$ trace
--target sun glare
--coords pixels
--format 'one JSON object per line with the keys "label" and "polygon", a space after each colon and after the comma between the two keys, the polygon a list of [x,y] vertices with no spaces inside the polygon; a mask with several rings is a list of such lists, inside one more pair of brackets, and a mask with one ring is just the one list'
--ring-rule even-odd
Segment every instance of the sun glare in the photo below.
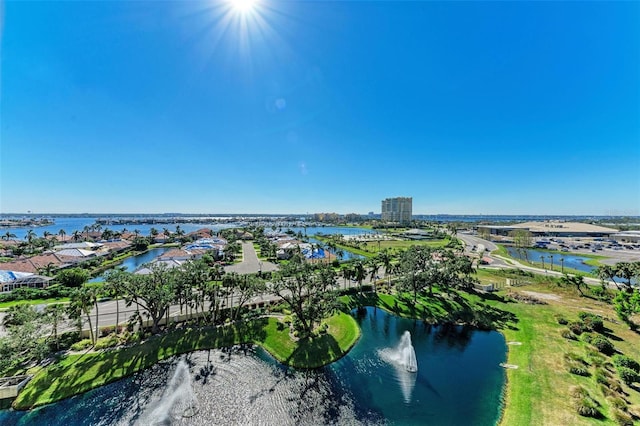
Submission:
{"label": "sun glare", "polygon": [[249,13],[253,10],[256,5],[258,1],[259,0],[229,0],[230,3],[234,10],[235,10],[241,13]]}

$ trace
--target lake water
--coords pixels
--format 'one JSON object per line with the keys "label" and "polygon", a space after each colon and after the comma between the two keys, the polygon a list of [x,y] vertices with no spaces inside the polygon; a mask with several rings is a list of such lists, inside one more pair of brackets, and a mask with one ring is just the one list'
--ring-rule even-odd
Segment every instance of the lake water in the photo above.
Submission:
{"label": "lake water", "polygon": [[[591,273],[596,267],[583,263],[591,258],[565,253],[561,254],[557,253],[552,253],[540,250],[532,249],[528,249],[526,250],[529,261],[541,263],[540,257],[544,256],[545,267],[550,269],[551,265],[549,256],[553,256],[553,264],[554,270],[561,271],[561,263],[560,259],[564,259],[564,267],[570,268],[584,272]],[[524,256],[517,252],[516,248],[508,245],[506,248],[510,256],[516,259],[522,259]]]}
{"label": "lake water", "polygon": [[[261,349],[197,351],[186,356],[190,374],[184,380],[189,382],[196,399],[194,417],[182,418],[183,410],[169,410],[176,394],[167,386],[176,375],[178,359],[168,360],[133,376],[73,398],[27,412],[0,411],[0,425],[104,425],[147,424],[157,419],[158,406],[171,415],[164,424],[197,425],[224,424],[302,425],[317,424],[383,425],[494,425],[499,418],[505,374],[499,364],[506,359],[506,346],[503,336],[496,332],[479,331],[460,326],[430,326],[418,321],[402,319],[368,307],[363,313],[355,315],[362,329],[362,337],[347,356],[327,367],[310,371],[296,371],[282,366]],[[405,330],[411,333],[418,366],[418,373],[410,373],[385,360],[382,354],[395,348]]]}
{"label": "lake water", "polygon": [[[134,272],[136,269],[144,264],[151,262],[154,259],[170,249],[171,248],[161,247],[152,249],[140,254],[126,258],[118,267],[124,267],[127,272]],[[104,281],[103,274],[90,280],[89,282],[99,282]]]}

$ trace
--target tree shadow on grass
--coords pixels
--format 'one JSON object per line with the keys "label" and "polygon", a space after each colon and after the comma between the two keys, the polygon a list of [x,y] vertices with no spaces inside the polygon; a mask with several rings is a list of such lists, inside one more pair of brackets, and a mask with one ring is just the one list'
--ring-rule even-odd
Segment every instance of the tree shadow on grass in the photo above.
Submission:
{"label": "tree shadow on grass", "polygon": [[345,354],[340,348],[338,343],[332,335],[328,334],[324,334],[311,338],[307,338],[299,340],[292,354],[283,362],[296,368],[307,369],[313,369],[323,366],[336,359],[341,357]]}

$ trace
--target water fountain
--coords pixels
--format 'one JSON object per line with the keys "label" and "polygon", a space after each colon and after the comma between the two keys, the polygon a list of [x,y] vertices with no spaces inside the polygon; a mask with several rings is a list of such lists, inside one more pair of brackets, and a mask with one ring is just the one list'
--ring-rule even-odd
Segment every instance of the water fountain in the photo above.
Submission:
{"label": "water fountain", "polygon": [[177,364],[174,373],[169,382],[160,399],[151,404],[147,410],[142,415],[139,423],[142,425],[158,425],[171,424],[175,418],[184,417],[193,417],[197,412],[197,400],[193,391],[190,372],[187,364],[183,358]]}
{"label": "water fountain", "polygon": [[380,351],[381,356],[384,360],[393,364],[398,365],[405,369],[408,372],[414,373],[417,372],[417,362],[414,348],[411,341],[411,335],[409,331],[405,331],[402,336],[399,344],[395,349],[387,348]]}
{"label": "water fountain", "polygon": [[414,348],[411,341],[411,335],[409,331],[405,331],[402,336],[398,345],[394,348],[385,348],[378,351],[380,358],[392,365],[396,371],[396,377],[404,397],[406,403],[410,402],[417,378],[417,362]]}

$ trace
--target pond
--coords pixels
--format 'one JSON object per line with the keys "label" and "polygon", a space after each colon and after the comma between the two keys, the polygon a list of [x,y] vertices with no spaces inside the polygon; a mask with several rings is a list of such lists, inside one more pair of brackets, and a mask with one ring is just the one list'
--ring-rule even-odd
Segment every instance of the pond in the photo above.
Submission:
{"label": "pond", "polygon": [[[332,365],[313,371],[296,371],[279,364],[260,348],[238,348],[195,352],[178,359],[168,360],[133,376],[73,398],[27,412],[0,411],[0,425],[46,424],[51,425],[173,424],[188,425],[231,424],[297,425],[302,424],[333,424],[374,425],[379,424],[494,425],[499,418],[506,372],[498,365],[506,359],[506,346],[503,336],[496,332],[479,331],[463,326],[430,326],[422,322],[398,318],[373,307],[354,315],[362,328],[362,337],[348,355]],[[417,372],[408,372],[387,355],[398,350],[400,339],[408,330],[416,356]]]}
{"label": "pond", "polygon": [[[596,267],[584,263],[591,258],[565,253],[553,253],[541,250],[533,249],[526,249],[527,256],[530,261],[541,263],[541,256],[544,256],[545,267],[551,269],[551,265],[549,256],[553,256],[553,270],[561,271],[562,263],[560,259],[564,259],[563,263],[565,268],[570,268],[584,272],[591,273]],[[519,253],[515,247],[511,246],[505,246],[510,256],[516,259],[524,259],[524,255]]]}
{"label": "pond", "polygon": [[[151,249],[143,253],[133,256],[128,257],[117,267],[124,267],[127,272],[132,272],[142,265],[150,262],[154,259],[170,249],[166,247],[160,247]],[[100,282],[104,281],[104,272],[103,274],[92,279],[88,282]]]}
{"label": "pond", "polygon": [[[364,259],[364,256],[357,254],[351,252],[346,249],[342,249],[342,256],[340,260],[347,260],[345,261],[356,259]],[[326,247],[326,243],[312,237],[311,237],[307,239],[310,243],[319,244],[324,247]],[[330,251],[331,253],[335,255],[336,253],[332,251]]]}

